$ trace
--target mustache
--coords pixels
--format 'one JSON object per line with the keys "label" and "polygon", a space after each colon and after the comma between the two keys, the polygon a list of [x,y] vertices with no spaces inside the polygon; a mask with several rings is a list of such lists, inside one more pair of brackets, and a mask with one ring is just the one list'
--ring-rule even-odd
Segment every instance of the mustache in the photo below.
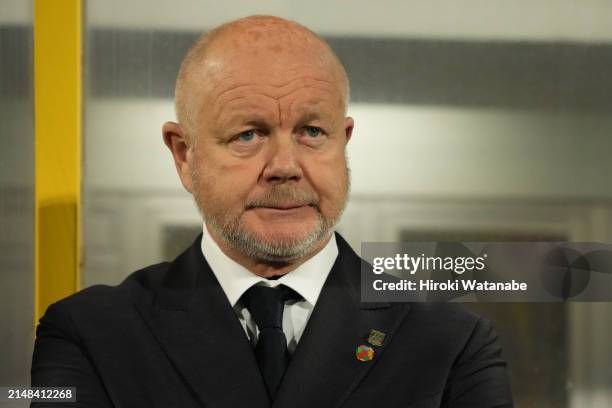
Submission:
{"label": "mustache", "polygon": [[307,192],[293,186],[279,185],[271,188],[259,196],[252,199],[247,202],[246,207],[247,210],[259,207],[279,207],[288,205],[295,206],[311,206],[318,209],[319,196],[313,192]]}

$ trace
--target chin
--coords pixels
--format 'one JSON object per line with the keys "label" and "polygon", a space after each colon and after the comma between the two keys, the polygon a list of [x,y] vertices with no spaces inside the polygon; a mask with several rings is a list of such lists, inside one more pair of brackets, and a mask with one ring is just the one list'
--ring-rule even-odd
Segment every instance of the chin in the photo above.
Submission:
{"label": "chin", "polygon": [[254,236],[265,242],[278,244],[296,242],[307,238],[321,226],[321,220],[314,214],[309,214],[305,217],[295,218],[279,218],[277,217],[263,218],[254,213],[247,213],[243,220],[243,228]]}
{"label": "chin", "polygon": [[301,224],[295,225],[290,224],[278,225],[271,225],[263,228],[251,230],[255,236],[259,237],[264,242],[279,245],[277,244],[293,243],[301,241],[309,237],[317,228],[314,224],[305,225]]}

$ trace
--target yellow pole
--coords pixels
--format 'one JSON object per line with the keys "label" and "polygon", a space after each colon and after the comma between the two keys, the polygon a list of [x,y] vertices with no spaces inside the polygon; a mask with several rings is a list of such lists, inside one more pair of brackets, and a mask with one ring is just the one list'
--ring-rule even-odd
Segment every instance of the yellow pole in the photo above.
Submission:
{"label": "yellow pole", "polygon": [[80,282],[81,140],[81,62],[82,51],[81,0],[34,0],[35,149],[35,324],[50,304],[78,290]]}

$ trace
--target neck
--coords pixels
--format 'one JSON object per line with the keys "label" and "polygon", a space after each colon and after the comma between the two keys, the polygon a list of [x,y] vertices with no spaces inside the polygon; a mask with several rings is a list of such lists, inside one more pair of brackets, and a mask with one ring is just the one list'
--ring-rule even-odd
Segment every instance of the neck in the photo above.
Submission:
{"label": "neck", "polygon": [[283,276],[297,268],[305,262],[313,257],[323,249],[329,241],[333,232],[317,243],[315,247],[305,256],[295,260],[274,262],[262,261],[255,260],[238,251],[215,233],[214,230],[205,225],[209,234],[225,255],[244,267],[255,275],[268,279],[273,279]]}

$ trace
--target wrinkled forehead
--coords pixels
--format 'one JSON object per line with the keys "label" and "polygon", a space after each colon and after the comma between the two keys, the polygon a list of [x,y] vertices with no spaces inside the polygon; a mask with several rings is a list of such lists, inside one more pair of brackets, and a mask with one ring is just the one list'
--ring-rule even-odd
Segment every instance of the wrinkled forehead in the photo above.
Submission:
{"label": "wrinkled forehead", "polygon": [[201,91],[198,98],[202,106],[220,113],[219,109],[230,106],[235,106],[234,101],[259,95],[282,102],[289,102],[298,98],[301,103],[316,100],[325,102],[329,106],[335,106],[343,110],[346,96],[343,87],[344,83],[332,66],[321,59],[315,54],[308,52],[295,52],[250,50],[243,52],[232,51],[226,53],[220,58],[207,58],[206,77],[202,83]]}
{"label": "wrinkled forehead", "polygon": [[196,63],[191,66],[188,77],[188,85],[184,88],[189,100],[185,100],[195,109],[195,118],[204,110],[208,112],[224,106],[237,106],[231,101],[257,95],[278,100],[280,109],[280,100],[286,96],[285,100],[299,95],[296,105],[306,102],[304,96],[308,94],[323,101],[327,100],[329,106],[340,106],[344,112],[348,95],[348,85],[344,69],[328,46],[311,32],[281,25],[276,29],[256,27],[213,34]]}
{"label": "wrinkled forehead", "polygon": [[280,97],[295,90],[300,87],[308,87],[321,90],[330,93],[342,93],[342,85],[336,76],[328,70],[312,64],[300,62],[288,63],[283,63],[278,61],[268,61],[264,63],[256,62],[252,64],[237,64],[229,66],[209,76],[203,84],[207,99],[214,100],[228,93],[256,87],[266,90],[273,96]]}
{"label": "wrinkled forehead", "polygon": [[203,64],[202,69],[206,77],[204,81],[208,91],[212,91],[226,83],[255,82],[272,86],[281,86],[295,78],[306,76],[336,84],[340,90],[344,84],[341,70],[325,48],[308,46],[302,43],[297,43],[293,46],[279,42],[267,42],[251,47],[243,44],[239,46],[225,48],[220,52],[213,52],[209,53]]}
{"label": "wrinkled forehead", "polygon": [[344,100],[342,92],[334,78],[325,71],[316,72],[311,66],[297,65],[293,67],[285,66],[276,70],[250,70],[246,73],[239,69],[224,72],[223,79],[217,82],[215,86],[210,88],[203,99],[202,107],[206,112],[208,118],[214,118],[224,127],[246,118],[260,115],[267,118],[266,122],[282,123],[295,120],[304,120],[305,116],[312,115],[330,122],[344,115]]}

